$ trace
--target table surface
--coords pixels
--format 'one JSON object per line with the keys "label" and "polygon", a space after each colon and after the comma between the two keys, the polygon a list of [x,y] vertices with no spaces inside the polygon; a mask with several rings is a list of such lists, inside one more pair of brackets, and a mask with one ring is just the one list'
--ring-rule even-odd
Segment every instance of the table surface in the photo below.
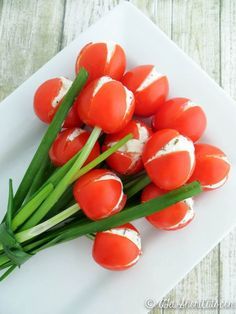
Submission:
{"label": "table surface", "polygon": [[[33,73],[76,37],[80,33],[120,2],[119,0],[91,0],[87,1],[79,0],[0,0],[0,100],[3,99]],[[134,0],[130,1],[141,9],[152,20],[189,55],[219,84],[234,98],[236,98],[236,90],[234,82],[236,81],[236,0]],[[166,298],[177,303],[183,300],[191,300],[195,301],[208,300],[235,302],[236,298],[236,230],[228,235],[200,264],[193,269],[189,275],[174,288]],[[154,309],[151,313],[192,313],[189,309],[180,310],[162,309]],[[216,309],[214,310],[198,310],[197,313],[235,313],[236,310]]]}

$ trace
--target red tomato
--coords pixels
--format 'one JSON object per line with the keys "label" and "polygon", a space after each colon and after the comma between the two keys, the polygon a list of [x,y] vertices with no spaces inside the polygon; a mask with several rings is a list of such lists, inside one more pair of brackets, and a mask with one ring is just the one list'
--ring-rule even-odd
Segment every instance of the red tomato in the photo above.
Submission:
{"label": "red tomato", "polygon": [[230,164],[226,156],[223,151],[216,147],[208,144],[195,144],[196,165],[193,173],[190,179],[191,182],[196,180],[200,182],[204,190],[212,190],[220,187],[226,182],[230,168]]}
{"label": "red tomato", "polygon": [[125,74],[122,79],[122,83],[130,90],[134,93],[135,99],[135,115],[147,117],[153,115],[157,110],[165,101],[168,95],[169,87],[168,81],[166,76],[161,74],[157,72],[156,68],[152,65],[144,65],[133,68]]}
{"label": "red tomato", "polygon": [[63,127],[64,128],[68,128],[81,127],[83,123],[82,123],[81,119],[80,119],[78,114],[76,105],[73,105],[70,110],[64,122]]}
{"label": "red tomato", "polygon": [[76,101],[77,105],[78,113],[82,121],[90,126],[94,126],[102,128],[104,132],[109,133],[114,133],[118,132],[124,128],[131,119],[134,111],[134,98],[132,92],[131,92],[119,82],[105,76],[99,79],[92,82],[88,85],[85,88],[79,96]]}
{"label": "red tomato", "polygon": [[91,82],[92,80],[97,79],[102,76],[108,76],[116,80],[120,80],[125,71],[126,65],[126,58],[125,53],[122,47],[116,43],[112,42],[99,42],[95,43],[90,43],[85,46],[81,51],[77,58],[76,63],[76,72],[77,74],[82,66],[87,70],[89,75],[88,82]]}
{"label": "red tomato", "polygon": [[194,142],[198,140],[202,135],[205,130],[207,121],[206,116],[202,108],[198,105],[186,98],[173,98],[168,101],[161,106],[157,111],[153,119],[153,126],[155,130],[158,130],[168,128],[176,129],[179,133],[190,138]]}
{"label": "red tomato", "polygon": [[[188,198],[164,209],[164,210],[160,211],[146,217],[146,218],[151,224],[157,228],[165,230],[177,230],[183,228],[191,222],[195,215],[193,208],[193,198]],[[151,183],[142,191],[141,200],[142,202],[146,202],[152,199],[165,194],[168,192],[162,190],[153,184]]]}
{"label": "red tomato", "polygon": [[105,231],[97,233],[95,239],[93,246],[93,257],[96,262],[101,266],[107,269],[112,270],[124,270],[136,264],[141,254],[141,239],[139,231],[131,224],[127,222],[127,224]]}
{"label": "red tomato", "polygon": [[[69,160],[78,152],[81,150],[87,141],[90,135],[89,132],[79,128],[74,128],[70,129],[66,129],[60,132],[53,144],[49,152],[50,159],[55,166],[61,166],[65,164]],[[88,158],[85,163],[86,164],[90,162],[100,155],[100,147],[98,142],[96,142]]]}
{"label": "red tomato", "polygon": [[132,120],[127,125],[122,131],[118,133],[112,134],[106,136],[102,150],[104,151],[108,149],[114,145],[128,134],[132,134],[133,138],[131,139],[124,145],[109,157],[106,160],[106,162],[109,166],[111,168],[118,172],[118,173],[128,175],[136,173],[143,169],[142,156],[144,145],[152,133],[151,129],[147,125],[140,121],[136,121]]}
{"label": "red tomato", "polygon": [[167,190],[171,190],[179,187],[186,183],[192,174],[195,164],[194,147],[193,143],[187,138],[179,134],[176,130],[168,129],[164,129],[153,134],[146,143],[143,154],[143,162],[148,175],[155,184],[162,189]]}
{"label": "red tomato", "polygon": [[[50,124],[52,120],[64,97],[68,91],[71,86],[72,82],[66,78],[62,77],[50,79],[41,84],[37,90],[34,97],[34,110],[39,119],[45,123]],[[68,128],[71,127],[81,127],[82,123],[78,116],[76,107],[72,106],[64,123],[64,127]]]}
{"label": "red tomato", "polygon": [[96,169],[89,172],[83,176],[75,183],[73,191],[75,199],[79,205],[86,215],[88,217],[93,220],[98,220],[115,214],[123,209],[125,205],[126,201],[126,196],[123,192],[123,185],[119,177],[118,177],[112,172],[108,170],[104,169]]}

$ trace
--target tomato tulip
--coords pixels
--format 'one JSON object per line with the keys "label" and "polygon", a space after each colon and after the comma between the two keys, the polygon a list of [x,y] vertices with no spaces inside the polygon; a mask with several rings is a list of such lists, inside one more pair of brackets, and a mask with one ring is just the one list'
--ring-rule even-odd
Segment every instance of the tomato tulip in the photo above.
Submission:
{"label": "tomato tulip", "polygon": [[89,75],[88,82],[90,82],[95,79],[97,79],[102,76],[108,76],[116,80],[120,80],[125,71],[126,65],[126,58],[125,53],[123,49],[119,44],[112,42],[96,42],[94,43],[90,43],[85,46],[84,47],[79,54],[76,61],[76,72],[77,74],[82,66],[88,71]]}
{"label": "tomato tulip", "polygon": [[166,190],[171,190],[180,187],[188,181],[194,169],[195,164],[194,147],[192,141],[180,134],[176,130],[168,129],[164,129],[153,134],[146,143],[143,154],[143,161],[146,171],[153,182],[160,188]]}
{"label": "tomato tulip", "polygon": [[[195,215],[193,208],[193,198],[188,198],[188,199],[181,201],[162,210],[146,217],[147,220],[154,226],[159,229],[166,230],[177,230],[182,228],[186,226],[191,222]],[[142,202],[146,202],[152,199],[167,193],[166,191],[162,190],[152,183],[151,183],[142,191],[141,200]]]}
{"label": "tomato tulip", "polygon": [[144,65],[133,68],[124,75],[122,79],[122,83],[130,90],[134,93],[135,99],[135,114],[139,116],[147,117],[153,115],[157,110],[165,101],[168,95],[169,87],[168,81],[166,76],[158,72],[153,65]]}
{"label": "tomato tulip", "polygon": [[[50,124],[52,120],[64,97],[68,91],[72,84],[73,83],[69,79],[62,77],[57,78],[49,79],[39,86],[35,94],[34,99],[34,110],[39,119],[45,123]],[[63,126],[66,128],[75,127],[81,127],[82,123],[77,113],[76,107],[72,106],[65,121]]]}
{"label": "tomato tulip", "polygon": [[142,170],[143,166],[142,160],[142,156],[144,145],[150,136],[152,132],[150,128],[143,122],[139,121],[131,120],[128,124],[121,132],[107,135],[105,139],[103,147],[103,151],[107,150],[128,134],[132,134],[133,138],[129,140],[126,144],[119,149],[108,158],[107,157],[106,162],[109,166],[111,168],[121,174],[127,175],[134,174]]}
{"label": "tomato tulip", "polygon": [[[50,159],[55,166],[61,166],[65,164],[69,160],[77,153],[81,150],[87,141],[90,135],[88,131],[78,128],[73,128],[71,129],[66,129],[60,132],[57,137],[52,146],[49,152]],[[97,141],[91,152],[85,163],[85,164],[90,162],[100,155],[100,147]]]}
{"label": "tomato tulip", "polygon": [[108,170],[104,169],[96,169],[89,172],[77,180],[74,186],[73,190],[74,196],[77,202],[86,215],[88,217],[93,220],[97,220],[113,215],[122,210],[125,205],[126,201],[126,196],[123,192],[123,185],[121,179],[112,172]]}
{"label": "tomato tulip", "polygon": [[101,266],[107,269],[112,270],[124,270],[136,264],[141,254],[141,238],[139,232],[132,224],[128,223],[127,224],[105,231],[97,233],[94,241],[93,248],[93,257],[96,262]]}
{"label": "tomato tulip", "polygon": [[202,108],[197,104],[193,102],[186,98],[174,98],[169,100],[160,107],[153,118],[153,126],[155,130],[170,128],[177,130],[181,134],[190,138],[194,142],[198,140],[202,135],[206,128],[207,121],[206,116]]}
{"label": "tomato tulip", "polygon": [[228,175],[230,168],[230,164],[226,156],[223,151],[216,147],[208,144],[195,144],[196,165],[193,173],[190,179],[191,182],[196,180],[200,182],[204,190],[212,190],[221,187],[227,181]]}
{"label": "tomato tulip", "polygon": [[119,82],[110,78],[110,77],[105,76],[93,81],[85,87],[76,101],[78,113],[83,122],[91,126],[101,128],[106,133],[116,133],[123,129],[131,119],[134,111],[134,97],[132,92],[130,91]]}

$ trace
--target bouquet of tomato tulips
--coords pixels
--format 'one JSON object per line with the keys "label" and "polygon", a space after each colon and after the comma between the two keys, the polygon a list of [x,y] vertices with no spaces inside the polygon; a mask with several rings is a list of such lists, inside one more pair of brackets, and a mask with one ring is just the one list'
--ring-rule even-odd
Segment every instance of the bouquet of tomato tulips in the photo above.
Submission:
{"label": "bouquet of tomato tulips", "polygon": [[76,61],[76,77],[73,82],[64,77],[54,78],[46,81],[37,89],[34,99],[34,109],[37,116],[49,126],[15,194],[12,185],[12,180],[9,180],[9,194],[7,211],[0,227],[0,270],[5,270],[0,280],[7,277],[16,267],[21,265],[39,251],[80,236],[88,236],[94,241],[93,250],[93,257],[96,262],[107,269],[118,270],[129,268],[137,262],[141,253],[141,240],[140,233],[130,222],[144,216],[154,227],[164,230],[175,230],[185,227],[194,217],[192,197],[204,190],[210,190],[220,187],[226,181],[230,166],[225,154],[217,147],[207,144],[194,144],[202,135],[206,127],[206,116],[201,107],[187,98],[175,98],[167,101],[169,86],[167,77],[157,71],[153,65],[138,66],[124,74],[126,67],[126,56],[122,47],[114,43],[99,42],[86,45],[81,51]]}

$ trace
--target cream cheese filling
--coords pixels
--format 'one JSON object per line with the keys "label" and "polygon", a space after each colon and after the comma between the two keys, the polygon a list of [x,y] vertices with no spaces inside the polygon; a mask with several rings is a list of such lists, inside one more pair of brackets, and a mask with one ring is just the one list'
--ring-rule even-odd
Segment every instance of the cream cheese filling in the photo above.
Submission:
{"label": "cream cheese filling", "polygon": [[81,134],[85,132],[85,130],[78,128],[77,128],[67,137],[67,141],[71,141],[71,142],[77,137]]}
{"label": "cream cheese filling", "polygon": [[192,142],[188,139],[185,137],[181,135],[177,135],[179,136],[175,137],[172,139],[161,149],[153,156],[149,159],[148,160],[146,163],[148,163],[162,156],[172,153],[182,151],[186,151],[189,153],[190,159],[190,168],[192,169],[194,165],[195,159],[194,150],[194,146]]}
{"label": "cream cheese filling", "polygon": [[154,82],[164,76],[162,73],[157,72],[156,68],[154,66],[148,75],[136,90],[138,92],[142,91],[143,90],[149,86]]}
{"label": "cream cheese filling", "polygon": [[60,79],[62,83],[62,85],[57,96],[53,99],[52,103],[52,107],[55,108],[57,107],[59,103],[63,98],[66,94],[70,88],[72,84],[72,81],[66,78],[62,77],[60,77]]}

